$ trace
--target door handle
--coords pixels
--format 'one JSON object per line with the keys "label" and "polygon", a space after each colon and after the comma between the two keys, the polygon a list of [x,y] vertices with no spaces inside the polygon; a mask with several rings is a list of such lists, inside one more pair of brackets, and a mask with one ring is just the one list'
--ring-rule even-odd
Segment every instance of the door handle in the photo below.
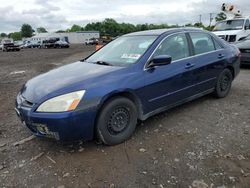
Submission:
{"label": "door handle", "polygon": [[194,66],[196,65],[192,63],[188,63],[185,65],[185,69],[188,69],[193,67]]}
{"label": "door handle", "polygon": [[220,59],[226,56],[223,54],[219,54],[218,57]]}

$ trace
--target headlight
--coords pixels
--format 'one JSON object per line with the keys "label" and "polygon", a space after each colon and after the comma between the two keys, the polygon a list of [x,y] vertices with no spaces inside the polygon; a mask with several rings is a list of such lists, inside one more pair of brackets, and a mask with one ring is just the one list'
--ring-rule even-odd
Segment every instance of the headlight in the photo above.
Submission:
{"label": "headlight", "polygon": [[81,90],[83,91],[78,91],[70,93],[55,97],[46,101],[40,105],[36,111],[39,112],[60,112],[71,111],[75,109],[78,105],[83,96],[84,96],[85,90]]}

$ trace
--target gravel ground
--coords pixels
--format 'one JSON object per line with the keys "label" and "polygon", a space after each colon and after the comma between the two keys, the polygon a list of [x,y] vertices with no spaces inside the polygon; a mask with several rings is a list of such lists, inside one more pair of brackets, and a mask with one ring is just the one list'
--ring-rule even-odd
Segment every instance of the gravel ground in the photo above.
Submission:
{"label": "gravel ground", "polygon": [[[19,52],[0,53],[0,151],[0,187],[95,187],[100,188],[129,187],[133,188],[142,187],[177,187],[208,188],[217,187],[221,188],[228,187],[250,187],[250,68],[243,68],[240,74],[234,82],[229,96],[223,99],[216,99],[211,96],[207,96],[152,117],[145,121],[139,123],[136,131],[132,138],[123,144],[111,147],[96,144],[92,142],[63,145],[50,140],[35,138],[31,137],[29,130],[21,124],[14,111],[14,101],[18,91],[25,82],[36,75],[57,67],[80,59],[93,51],[93,47],[73,46],[68,49],[26,49]],[[23,143],[14,144],[28,137],[30,140]]]}

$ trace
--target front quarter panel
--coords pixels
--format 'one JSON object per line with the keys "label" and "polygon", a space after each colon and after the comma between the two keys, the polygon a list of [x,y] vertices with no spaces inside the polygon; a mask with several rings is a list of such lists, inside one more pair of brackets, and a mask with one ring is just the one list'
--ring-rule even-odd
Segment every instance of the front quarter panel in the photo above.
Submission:
{"label": "front quarter panel", "polygon": [[83,110],[87,109],[94,108],[100,109],[102,105],[106,100],[114,95],[115,95],[122,92],[128,92],[140,98],[141,93],[141,89],[144,85],[144,78],[142,73],[144,72],[140,71],[136,71],[136,66],[131,66],[131,68],[125,68],[122,70],[112,74],[97,78],[97,79],[89,81],[89,83],[86,83],[86,91],[84,96],[77,108]]}

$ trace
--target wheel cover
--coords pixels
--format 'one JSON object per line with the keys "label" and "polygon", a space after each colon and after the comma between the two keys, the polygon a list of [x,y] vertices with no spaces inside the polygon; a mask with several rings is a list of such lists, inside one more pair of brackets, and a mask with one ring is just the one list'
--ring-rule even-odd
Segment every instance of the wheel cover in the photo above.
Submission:
{"label": "wheel cover", "polygon": [[130,114],[128,109],[124,107],[119,107],[115,109],[114,109],[109,118],[108,123],[108,130],[111,134],[115,135],[120,133],[124,131],[128,126],[130,121]]}
{"label": "wheel cover", "polygon": [[230,76],[228,74],[224,74],[221,79],[220,86],[221,91],[225,91],[229,88],[231,79],[230,80]]}

